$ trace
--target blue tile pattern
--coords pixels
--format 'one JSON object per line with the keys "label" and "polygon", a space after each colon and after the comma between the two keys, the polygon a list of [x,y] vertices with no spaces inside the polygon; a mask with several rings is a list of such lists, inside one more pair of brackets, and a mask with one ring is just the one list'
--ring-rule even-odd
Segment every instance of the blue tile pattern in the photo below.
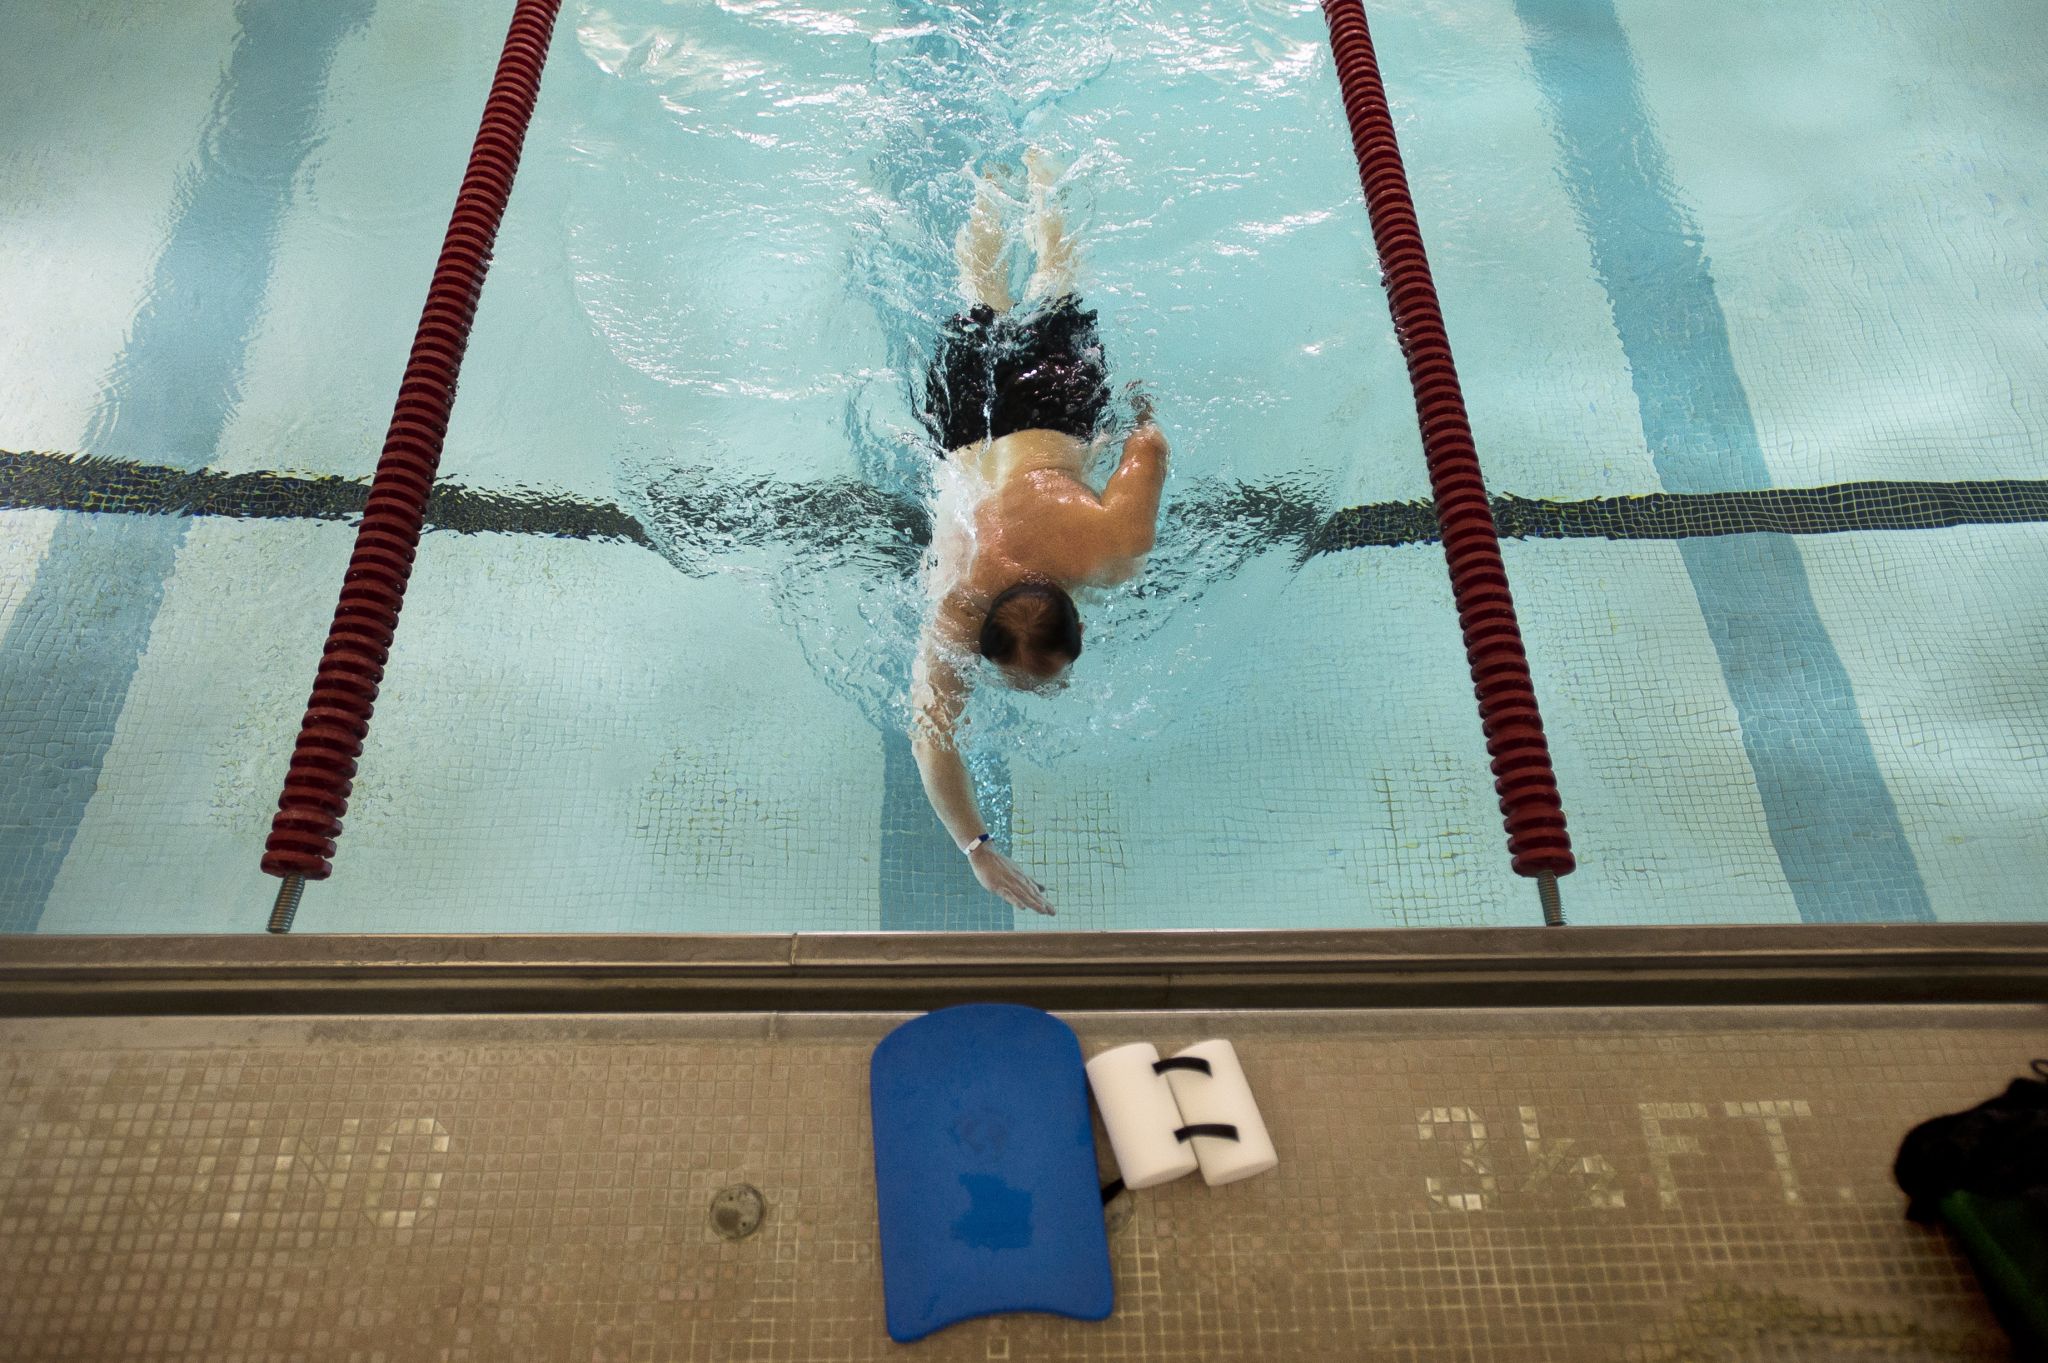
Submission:
{"label": "blue tile pattern", "polygon": [[[238,33],[192,166],[179,185],[176,212],[150,285],[87,434],[87,447],[106,455],[144,455],[191,470],[209,462],[236,405],[247,347],[259,321],[281,227],[303,161],[315,145],[327,71],[338,45],[369,18],[371,0],[341,0],[306,6],[244,0],[237,7]],[[92,515],[61,521],[35,579],[0,645],[0,930],[33,931],[92,795],[189,519]]]}
{"label": "blue tile pattern", "polygon": [[[1704,248],[1673,187],[1668,163],[1643,98],[1632,52],[1611,0],[1516,0],[1538,82],[1551,106],[1566,184],[1581,219],[1626,357],[1655,467],[1668,491],[1684,493],[1761,489],[1770,481]],[[1808,921],[1932,921],[1929,899],[1856,704],[1851,681],[1816,609],[1798,547],[1782,534],[1683,540],[1679,546],[1724,674],[1773,841],[1802,918]]]}

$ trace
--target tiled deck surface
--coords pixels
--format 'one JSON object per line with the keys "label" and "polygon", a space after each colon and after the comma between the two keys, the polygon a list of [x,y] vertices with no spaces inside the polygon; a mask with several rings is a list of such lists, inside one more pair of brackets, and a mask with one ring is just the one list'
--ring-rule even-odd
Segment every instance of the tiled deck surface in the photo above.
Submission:
{"label": "tiled deck surface", "polygon": [[[1220,1033],[1236,1039],[1283,1157],[1276,1175],[1216,1190],[1191,1179],[1140,1194],[1111,1237],[1119,1304],[1106,1324],[1026,1317],[970,1322],[905,1350],[883,1331],[865,1093],[866,1055],[896,1018],[870,1015],[20,1021],[0,1023],[0,1332],[7,1360],[356,1360],[1371,1359],[1718,1360],[2004,1358],[2006,1347],[1944,1239],[1905,1222],[1888,1170],[1899,1137],[1917,1119],[1986,1097],[2045,1048],[2042,1009],[1983,1008],[1074,1015],[1086,1049],[1142,1037],[1166,1046]],[[771,1209],[758,1235],[727,1243],[707,1223],[713,1192],[740,1180],[760,1187]]]}

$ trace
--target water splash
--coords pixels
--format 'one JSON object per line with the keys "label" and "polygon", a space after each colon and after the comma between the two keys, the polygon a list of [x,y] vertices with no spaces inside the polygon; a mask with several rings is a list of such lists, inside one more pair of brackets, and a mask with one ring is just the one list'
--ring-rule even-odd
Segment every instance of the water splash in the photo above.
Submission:
{"label": "water splash", "polygon": [[[952,242],[974,195],[971,168],[1020,161],[1033,144],[1063,160],[1069,223],[1111,249],[1083,279],[1119,384],[1176,346],[1175,299],[1234,256],[1255,258],[1286,237],[1331,229],[1328,203],[1254,201],[1255,159],[1185,155],[1170,169],[1173,192],[1240,208],[1190,260],[1179,248],[1129,271],[1154,209],[1130,213],[1133,185],[1161,173],[1129,122],[1118,52],[1136,45],[1187,79],[1218,83],[1224,102],[1284,98],[1308,79],[1317,37],[1312,4],[1153,8],[1012,6],[990,0],[853,5],[828,13],[780,0],[728,1],[688,12],[648,3],[589,10],[578,31],[585,56],[610,80],[573,142],[579,183],[568,232],[579,298],[620,368],[611,397],[636,436],[614,459],[622,499],[681,571],[736,573],[758,585],[821,679],[878,727],[908,723],[908,670],[928,603],[916,572],[930,534],[934,455],[918,417],[918,389],[942,323],[961,307]],[[1290,570],[1243,577],[1247,564],[1279,544],[1267,516],[1212,511],[1168,516],[1147,572],[1131,586],[1082,597],[1089,649],[1058,700],[979,686],[965,720],[979,761],[1024,751],[1040,762],[1109,741],[1154,738],[1201,691],[1212,650],[1240,643],[1197,616],[1216,583],[1229,583],[1233,620],[1265,620]],[[1179,392],[1157,380],[1180,467],[1230,472],[1203,439],[1285,406],[1284,397],[1252,390]],[[1260,479],[1290,503],[1326,509],[1335,490],[1332,469],[1295,465]],[[1178,474],[1184,507],[1206,506],[1203,477]],[[1113,194],[1126,208],[1098,217],[1096,191]]]}

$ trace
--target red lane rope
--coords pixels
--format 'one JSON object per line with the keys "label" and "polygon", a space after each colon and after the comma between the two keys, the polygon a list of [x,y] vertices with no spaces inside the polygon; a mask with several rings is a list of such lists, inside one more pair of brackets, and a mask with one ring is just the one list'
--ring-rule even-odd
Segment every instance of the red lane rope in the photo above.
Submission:
{"label": "red lane rope", "polygon": [[1410,374],[1440,528],[1514,870],[1524,876],[1568,874],[1575,863],[1480,465],[1361,0],[1323,0],[1334,58],[1390,307]]}
{"label": "red lane rope", "polygon": [[418,543],[428,496],[438,467],[464,350],[535,102],[560,0],[518,0],[421,316],[391,421],[261,864],[268,874],[322,879],[330,875],[333,855]]}

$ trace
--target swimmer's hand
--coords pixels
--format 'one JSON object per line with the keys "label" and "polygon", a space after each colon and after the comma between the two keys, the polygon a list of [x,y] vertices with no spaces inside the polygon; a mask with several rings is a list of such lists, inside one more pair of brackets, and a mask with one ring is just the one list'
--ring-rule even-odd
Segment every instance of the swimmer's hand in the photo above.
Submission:
{"label": "swimmer's hand", "polygon": [[977,879],[983,888],[1007,901],[1015,907],[1050,916],[1056,911],[1046,896],[1044,886],[1027,876],[1017,864],[988,843],[983,843],[969,854],[969,862]]}
{"label": "swimmer's hand", "polygon": [[1153,404],[1148,391],[1144,387],[1142,381],[1134,380],[1126,385],[1125,390],[1135,427],[1140,428],[1154,424]]}

